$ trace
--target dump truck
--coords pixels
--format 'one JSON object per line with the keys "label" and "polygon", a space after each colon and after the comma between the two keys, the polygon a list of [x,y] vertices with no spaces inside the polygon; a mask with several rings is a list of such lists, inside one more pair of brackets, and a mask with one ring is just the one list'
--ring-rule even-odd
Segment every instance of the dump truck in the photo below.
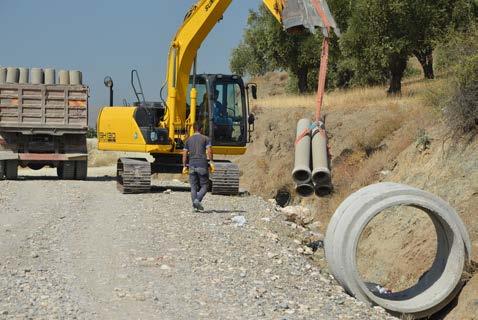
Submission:
{"label": "dump truck", "polygon": [[80,71],[61,70],[57,82],[54,69],[0,68],[0,179],[14,180],[18,178],[18,167],[27,167],[34,170],[39,170],[45,167],[57,168],[57,174],[60,179],[71,179],[84,180],[87,176],[87,147],[86,136],[88,129],[88,106],[89,88],[82,84]]}

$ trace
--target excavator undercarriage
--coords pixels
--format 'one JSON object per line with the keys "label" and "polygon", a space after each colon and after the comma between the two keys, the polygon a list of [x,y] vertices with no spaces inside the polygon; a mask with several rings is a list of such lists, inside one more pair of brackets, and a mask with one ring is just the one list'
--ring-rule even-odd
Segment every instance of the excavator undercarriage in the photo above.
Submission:
{"label": "excavator undercarriage", "polygon": [[[150,192],[151,188],[151,175],[155,173],[162,173],[166,172],[173,173],[179,173],[180,169],[180,165],[174,166],[170,165],[166,170],[164,164],[160,166],[157,162],[149,163],[147,159],[139,158],[120,158],[117,163],[117,187],[120,192],[124,194],[137,194]],[[239,186],[240,174],[239,167],[235,164],[229,161],[217,161],[215,164],[215,172],[210,174],[210,190],[212,194],[225,195],[239,195]],[[153,170],[157,168],[160,170]]]}

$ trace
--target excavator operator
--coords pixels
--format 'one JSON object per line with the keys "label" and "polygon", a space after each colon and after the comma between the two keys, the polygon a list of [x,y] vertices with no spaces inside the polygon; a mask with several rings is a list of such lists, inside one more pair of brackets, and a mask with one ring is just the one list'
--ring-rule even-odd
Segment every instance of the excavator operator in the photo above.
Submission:
{"label": "excavator operator", "polygon": [[231,138],[233,126],[233,120],[228,115],[226,106],[222,104],[219,100],[219,92],[217,89],[214,91],[213,102],[213,121],[215,128],[214,133],[215,131],[215,138],[218,140],[224,140],[229,141]]}

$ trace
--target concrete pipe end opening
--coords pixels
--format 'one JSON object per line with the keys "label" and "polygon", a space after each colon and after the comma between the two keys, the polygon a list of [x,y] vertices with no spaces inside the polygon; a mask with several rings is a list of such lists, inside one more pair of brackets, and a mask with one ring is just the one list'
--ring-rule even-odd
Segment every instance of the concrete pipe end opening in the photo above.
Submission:
{"label": "concrete pipe end opening", "polygon": [[[465,265],[465,261],[469,259],[471,252],[471,243],[465,227],[456,213],[446,202],[431,194],[415,188],[393,183],[381,183],[364,188],[353,194],[341,204],[330,221],[325,238],[325,250],[330,269],[337,280],[350,294],[365,302],[381,306],[393,314],[408,314],[415,318],[426,317],[434,314],[446,306],[458,293],[462,286],[461,278]],[[437,243],[436,254],[431,267],[411,287],[395,293],[379,294],[372,292],[359,273],[356,258],[359,239],[367,226],[373,218],[385,210],[398,206],[408,206],[421,209],[430,217],[436,232]]]}
{"label": "concrete pipe end opening", "polygon": [[315,185],[314,190],[316,196],[319,197],[325,197],[331,194],[333,189],[331,184],[327,185]]}
{"label": "concrete pipe end opening", "polygon": [[302,197],[309,197],[313,195],[314,193],[314,186],[311,184],[313,183],[307,183],[303,184],[297,185],[295,189],[298,194]]}
{"label": "concrete pipe end opening", "polygon": [[292,175],[294,182],[299,185],[309,183],[311,180],[311,176],[312,176],[310,168],[306,167],[298,167],[293,170]]}

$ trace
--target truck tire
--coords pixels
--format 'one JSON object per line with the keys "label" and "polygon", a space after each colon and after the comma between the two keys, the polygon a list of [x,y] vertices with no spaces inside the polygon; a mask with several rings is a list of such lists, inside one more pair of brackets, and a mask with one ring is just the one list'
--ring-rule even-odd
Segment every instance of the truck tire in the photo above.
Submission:
{"label": "truck tire", "polygon": [[57,174],[59,179],[66,180],[73,180],[75,177],[75,161],[63,161],[65,162],[61,162],[57,168]]}
{"label": "truck tire", "polygon": [[18,161],[16,160],[8,160],[4,162],[6,163],[5,170],[5,176],[7,180],[14,180],[18,179]]}
{"label": "truck tire", "polygon": [[0,180],[3,180],[5,176],[5,161],[0,161]]}
{"label": "truck tire", "polygon": [[88,164],[87,160],[83,160],[79,161],[76,161],[75,166],[75,179],[78,180],[86,180],[87,176],[87,170]]}

